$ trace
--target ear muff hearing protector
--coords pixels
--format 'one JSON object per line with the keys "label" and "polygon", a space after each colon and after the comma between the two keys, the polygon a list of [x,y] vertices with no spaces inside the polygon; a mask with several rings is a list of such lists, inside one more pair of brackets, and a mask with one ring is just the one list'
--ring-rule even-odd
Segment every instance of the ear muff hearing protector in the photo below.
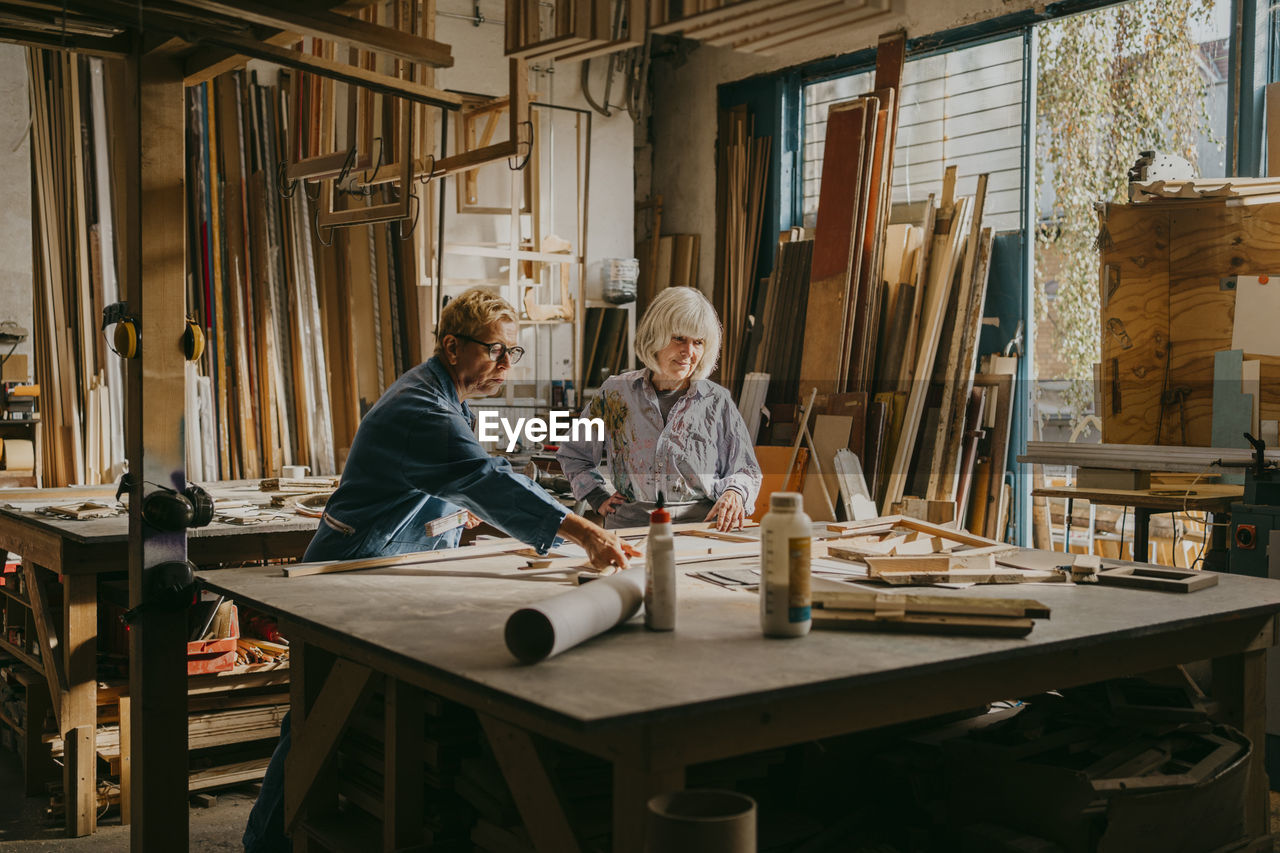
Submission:
{"label": "ear muff hearing protector", "polygon": [[193,318],[187,317],[186,326],[182,338],[182,344],[184,355],[187,361],[195,362],[200,359],[205,349],[206,339],[204,330]]}
{"label": "ear muff hearing protector", "polygon": [[112,337],[114,351],[123,358],[130,359],[137,357],[140,351],[141,335],[137,321],[132,318],[123,318],[115,324]]}
{"label": "ear muff hearing protector", "polygon": [[144,520],[157,529],[168,531],[177,531],[190,528],[206,526],[213,520],[214,510],[213,500],[206,490],[196,484],[189,484],[181,493],[171,488],[154,491],[144,497],[142,508]]}
{"label": "ear muff hearing protector", "polygon": [[127,303],[118,302],[104,307],[102,314],[102,329],[106,330],[109,326],[115,325],[111,338],[112,349],[123,358],[132,359],[139,354],[141,343],[141,335],[140,326],[136,318],[129,313]]}
{"label": "ear muff hearing protector", "polygon": [[197,567],[188,560],[177,560],[160,563],[143,569],[144,581],[144,599],[143,603],[123,613],[119,619],[127,625],[135,624],[141,615],[149,611],[180,611],[191,605],[195,595],[196,582],[195,575]]}

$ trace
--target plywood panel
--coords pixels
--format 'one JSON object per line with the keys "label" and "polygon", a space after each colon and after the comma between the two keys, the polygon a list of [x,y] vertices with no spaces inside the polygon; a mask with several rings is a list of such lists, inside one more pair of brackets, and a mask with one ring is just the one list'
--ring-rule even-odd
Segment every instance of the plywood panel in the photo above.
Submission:
{"label": "plywood panel", "polygon": [[1170,317],[1169,290],[1169,214],[1125,206],[1109,206],[1106,213],[1102,272],[1100,276],[1102,377],[1101,399],[1105,442],[1155,444],[1158,427],[1161,391],[1167,361]]}

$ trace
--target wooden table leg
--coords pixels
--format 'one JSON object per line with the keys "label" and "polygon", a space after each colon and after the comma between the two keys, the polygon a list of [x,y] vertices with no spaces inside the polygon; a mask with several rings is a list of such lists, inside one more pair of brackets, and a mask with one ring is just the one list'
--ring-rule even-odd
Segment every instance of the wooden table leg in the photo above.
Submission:
{"label": "wooden table leg", "polygon": [[122,693],[118,699],[120,766],[120,812],[122,825],[129,825],[131,821],[131,712],[130,698],[127,693]]}
{"label": "wooden table leg", "polygon": [[613,781],[613,853],[640,853],[644,850],[648,800],[657,794],[684,789],[685,783],[685,771],[683,767],[658,770],[648,769],[619,760],[614,762]]}
{"label": "wooden table leg", "polygon": [[497,762],[500,766],[535,849],[541,853],[575,853],[581,848],[565,814],[554,785],[528,732],[492,717],[479,713],[479,718]]}
{"label": "wooden table leg", "polygon": [[75,836],[91,834],[96,828],[96,733],[97,717],[96,698],[97,600],[95,575],[63,575],[63,607],[64,617],[63,668],[68,683],[62,725],[66,747],[64,778],[68,835]]}
{"label": "wooden table leg", "polygon": [[419,688],[388,676],[385,682],[384,774],[383,807],[383,850],[387,853],[420,845],[423,837],[424,783],[422,759],[424,744],[424,697]]}
{"label": "wooden table leg", "polygon": [[291,744],[285,767],[284,830],[292,836],[294,853],[307,853],[320,847],[312,844],[304,824],[308,817],[332,816],[337,806],[337,781],[332,772],[333,758],[356,709],[371,689],[373,674],[368,668],[343,658],[337,658],[313,645],[294,642],[290,646],[291,680]]}
{"label": "wooden table leg", "polygon": [[1245,796],[1245,828],[1250,838],[1257,838],[1269,832],[1269,786],[1265,766],[1266,716],[1265,700],[1266,692],[1266,649],[1254,649],[1241,654],[1213,659],[1213,695],[1221,704],[1223,721],[1241,730],[1249,739],[1253,745]]}

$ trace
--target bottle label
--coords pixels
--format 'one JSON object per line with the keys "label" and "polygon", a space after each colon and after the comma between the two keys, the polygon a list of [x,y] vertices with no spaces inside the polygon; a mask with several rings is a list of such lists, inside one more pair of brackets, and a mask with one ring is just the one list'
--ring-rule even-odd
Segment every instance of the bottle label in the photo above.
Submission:
{"label": "bottle label", "polygon": [[788,621],[793,623],[806,622],[811,619],[810,566],[811,554],[811,539],[807,537],[788,538]]}

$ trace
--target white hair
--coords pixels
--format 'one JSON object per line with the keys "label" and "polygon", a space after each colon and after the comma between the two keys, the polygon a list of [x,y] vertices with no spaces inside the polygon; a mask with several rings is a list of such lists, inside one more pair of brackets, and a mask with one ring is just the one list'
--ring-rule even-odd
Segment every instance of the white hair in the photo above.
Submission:
{"label": "white hair", "polygon": [[635,347],[638,358],[651,370],[658,373],[657,354],[671,342],[673,336],[683,336],[705,341],[702,354],[691,375],[691,379],[706,379],[717,365],[721,343],[721,325],[713,306],[698,289],[688,286],[672,286],[661,292],[648,307],[637,329]]}

